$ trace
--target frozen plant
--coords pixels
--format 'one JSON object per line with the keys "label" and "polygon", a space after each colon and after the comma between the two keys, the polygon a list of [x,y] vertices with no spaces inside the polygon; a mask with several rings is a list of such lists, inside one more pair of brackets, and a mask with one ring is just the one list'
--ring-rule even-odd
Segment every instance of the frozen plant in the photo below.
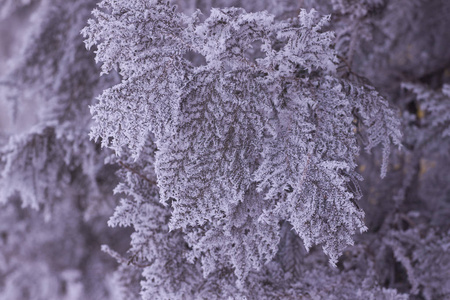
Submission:
{"label": "frozen plant", "polygon": [[[105,0],[93,11],[94,17],[83,31],[88,48],[96,46],[96,61],[102,63],[102,74],[117,70],[122,82],[104,91],[91,110],[95,121],[90,137],[114,150],[127,175],[116,191],[129,195],[116,210],[111,225],[133,225],[136,231],[132,243],[133,258],[139,258],[135,265],[143,267],[143,297],[149,299],[155,295],[168,299],[204,293],[213,286],[230,287],[221,296],[248,291],[270,266],[279,250],[282,223],[289,224],[308,249],[319,244],[333,265],[347,246],[353,244],[353,234],[366,230],[363,220],[364,214],[357,203],[361,195],[358,182],[362,178],[356,171],[356,162],[361,146],[369,150],[381,144],[383,148],[382,177],[386,172],[390,144],[400,145],[399,121],[384,99],[369,85],[352,82],[336,74],[337,57],[333,49],[333,32],[321,30],[330,17],[318,18],[314,11],[301,11],[297,19],[278,21],[267,12],[248,13],[240,8],[213,9],[206,19],[198,11],[190,16],[178,12],[174,6],[162,1],[119,1]],[[156,233],[162,237],[156,243]]]}

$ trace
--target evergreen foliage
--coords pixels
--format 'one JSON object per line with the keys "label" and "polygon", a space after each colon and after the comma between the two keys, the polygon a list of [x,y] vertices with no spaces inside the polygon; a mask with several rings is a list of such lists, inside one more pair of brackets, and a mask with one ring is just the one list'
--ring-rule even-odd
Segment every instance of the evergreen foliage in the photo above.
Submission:
{"label": "evergreen foliage", "polygon": [[[330,0],[280,1],[200,0],[196,1],[128,0],[42,0],[0,1],[0,24],[27,16],[14,45],[2,52],[10,56],[0,77],[0,105],[9,107],[12,124],[0,123],[0,299],[417,299],[446,299],[449,295],[449,180],[450,92],[447,66],[450,58],[442,50],[444,24],[428,23],[437,42],[427,48],[421,35],[424,30],[408,17],[403,23],[395,19],[402,12],[416,12],[419,20],[449,6],[440,0],[429,6],[422,0]],[[410,54],[421,53],[415,61]]]}

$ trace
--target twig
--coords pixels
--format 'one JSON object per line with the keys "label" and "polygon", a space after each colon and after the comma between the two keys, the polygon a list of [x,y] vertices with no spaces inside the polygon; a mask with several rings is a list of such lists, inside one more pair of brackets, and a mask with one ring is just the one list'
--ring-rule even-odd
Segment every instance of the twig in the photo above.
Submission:
{"label": "twig", "polygon": [[150,184],[153,185],[157,185],[157,182],[148,178],[144,175],[142,174],[137,170],[126,164],[121,161],[118,161],[119,165],[129,171],[137,175],[141,178],[146,181]]}

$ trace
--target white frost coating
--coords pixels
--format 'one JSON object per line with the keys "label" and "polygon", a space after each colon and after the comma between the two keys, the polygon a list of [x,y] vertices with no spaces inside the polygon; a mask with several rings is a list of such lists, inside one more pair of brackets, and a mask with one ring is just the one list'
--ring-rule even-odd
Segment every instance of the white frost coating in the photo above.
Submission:
{"label": "white frost coating", "polygon": [[[122,82],[104,92],[92,110],[95,122],[90,136],[128,159],[130,155],[138,165],[154,159],[159,197],[152,196],[154,208],[167,218],[165,222],[152,213],[141,194],[135,192],[132,180],[116,190],[129,195],[137,202],[123,200],[110,222],[111,226],[133,224],[139,231],[131,245],[151,265],[144,269],[143,296],[180,297],[163,290],[175,279],[160,270],[176,252],[166,254],[168,243],[178,244],[180,272],[195,273],[200,269],[204,277],[215,276],[229,267],[233,270],[238,290],[243,288],[248,277],[275,257],[280,239],[280,224],[288,221],[307,247],[320,244],[333,265],[345,248],[353,243],[353,234],[367,229],[363,222],[364,212],[355,204],[359,197],[357,182],[361,178],[355,171],[359,149],[353,122],[356,114],[365,121],[370,148],[382,143],[387,150],[389,142],[399,143],[398,120],[377,94],[338,78],[335,71],[337,59],[332,47],[333,33],[321,31],[330,17],[318,18],[315,11],[301,11],[298,22],[275,21],[275,17],[265,12],[249,13],[237,8],[213,9],[210,16],[201,22],[198,13],[191,17],[175,12],[173,7],[160,1],[119,1],[105,0],[100,3],[105,11],[94,10],[95,17],[83,31],[88,46],[98,45],[97,60],[103,63],[104,73],[114,68],[120,70]],[[163,244],[158,244],[150,236],[162,223],[170,229]],[[201,55],[206,61],[197,67],[187,58],[191,52]],[[156,222],[149,228],[144,225],[144,216]],[[156,154],[149,151],[149,144],[157,148]],[[251,54],[257,52],[263,53],[256,60]],[[155,204],[158,200],[171,211]],[[179,245],[186,242],[188,250]],[[181,263],[184,258],[192,264]],[[200,280],[193,275],[191,281]]]}

